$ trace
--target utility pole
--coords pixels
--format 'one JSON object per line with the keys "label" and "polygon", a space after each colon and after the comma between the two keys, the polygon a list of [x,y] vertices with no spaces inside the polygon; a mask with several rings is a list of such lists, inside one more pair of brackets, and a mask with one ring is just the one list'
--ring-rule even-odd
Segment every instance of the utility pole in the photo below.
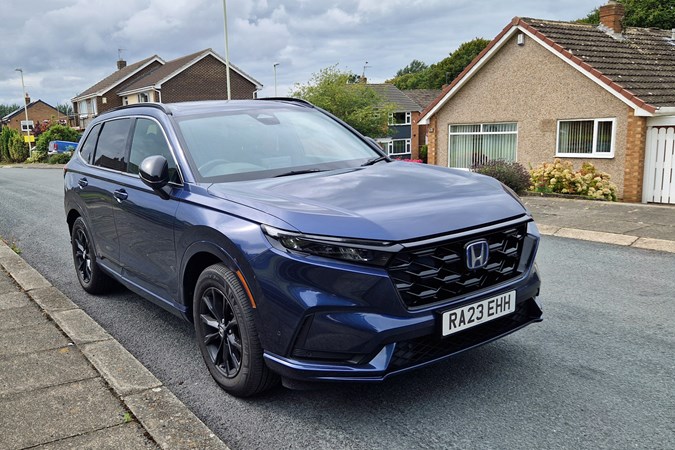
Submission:
{"label": "utility pole", "polygon": [[[30,129],[28,123],[29,122],[27,109],[28,105],[25,87],[24,80],[23,72],[22,68],[18,68],[14,70],[20,72],[21,76],[21,81],[24,100],[24,106],[26,126],[26,130],[27,136],[30,136]],[[30,141],[29,143],[28,141],[30,154],[32,153],[33,147]]]}
{"label": "utility pole", "polygon": [[227,94],[227,99],[231,101],[231,93],[230,74],[229,51],[228,39],[227,16],[227,5],[226,7],[227,0],[223,0],[224,20],[225,42],[226,69]]}
{"label": "utility pole", "polygon": [[274,94],[276,98],[277,96],[277,66],[279,66],[280,62],[279,64],[278,62],[273,64],[274,74]]}

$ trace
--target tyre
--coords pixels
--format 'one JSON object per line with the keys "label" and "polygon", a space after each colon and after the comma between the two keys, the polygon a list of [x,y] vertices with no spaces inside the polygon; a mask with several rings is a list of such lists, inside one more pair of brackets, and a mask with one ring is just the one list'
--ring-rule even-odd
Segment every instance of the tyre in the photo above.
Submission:
{"label": "tyre", "polygon": [[238,397],[245,397],[257,394],[271,388],[279,379],[266,365],[263,359],[263,352],[254,321],[253,310],[241,283],[235,274],[222,264],[217,264],[204,269],[197,282],[193,302],[193,315],[197,341],[202,355],[213,378],[227,392]]}
{"label": "tyre", "polygon": [[90,294],[102,294],[110,291],[115,284],[114,280],[107,275],[97,264],[96,259],[95,248],[90,234],[82,218],[78,217],[73,224],[71,236],[71,241],[74,263],[78,279],[83,289]]}

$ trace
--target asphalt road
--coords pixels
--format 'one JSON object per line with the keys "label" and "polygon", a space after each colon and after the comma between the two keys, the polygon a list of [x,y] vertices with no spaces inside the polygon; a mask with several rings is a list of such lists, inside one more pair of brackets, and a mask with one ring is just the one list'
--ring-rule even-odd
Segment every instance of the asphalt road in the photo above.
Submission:
{"label": "asphalt road", "polygon": [[0,235],[21,249],[23,257],[113,335],[233,449],[273,448],[325,449],[433,449],[630,448],[675,449],[675,257],[670,254],[544,236],[537,261],[543,276],[543,298],[546,320],[498,341],[433,367],[389,380],[381,385],[336,386],[321,391],[291,391],[279,388],[259,398],[242,400],[227,396],[210,378],[198,352],[190,325],[124,289],[104,297],[87,296],[79,287],[73,269],[62,203],[62,171],[49,169],[0,169]]}

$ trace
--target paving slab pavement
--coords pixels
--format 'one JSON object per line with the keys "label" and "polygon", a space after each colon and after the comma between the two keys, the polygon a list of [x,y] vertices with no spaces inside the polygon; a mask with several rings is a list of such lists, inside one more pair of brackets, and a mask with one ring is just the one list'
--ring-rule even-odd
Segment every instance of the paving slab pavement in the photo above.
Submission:
{"label": "paving slab pavement", "polygon": [[542,234],[628,246],[639,248],[675,253],[675,205],[640,204],[571,199],[529,195],[522,198],[525,205],[532,213]]}
{"label": "paving slab pavement", "polygon": [[0,240],[0,431],[0,448],[9,450],[29,448],[48,449],[96,448],[123,449],[152,448],[175,449],[193,448],[204,449],[225,449],[229,448],[151,373],[101,327]]}

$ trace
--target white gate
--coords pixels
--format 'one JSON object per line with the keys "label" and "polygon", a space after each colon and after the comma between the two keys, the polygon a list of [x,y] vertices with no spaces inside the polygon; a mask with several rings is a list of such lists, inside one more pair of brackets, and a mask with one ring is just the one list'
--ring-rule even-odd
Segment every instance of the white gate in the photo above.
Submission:
{"label": "white gate", "polygon": [[654,126],[648,128],[646,143],[645,169],[643,191],[643,202],[664,203],[668,203],[675,204],[675,127],[671,126]]}

